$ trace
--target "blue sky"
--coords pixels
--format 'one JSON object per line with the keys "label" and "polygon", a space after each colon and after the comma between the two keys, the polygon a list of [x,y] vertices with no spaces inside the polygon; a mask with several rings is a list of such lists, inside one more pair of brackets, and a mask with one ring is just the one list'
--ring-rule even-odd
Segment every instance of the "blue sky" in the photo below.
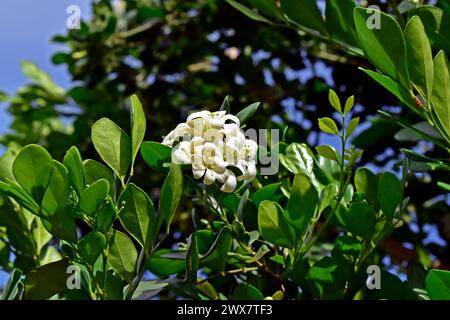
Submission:
{"label": "blue sky", "polygon": [[[50,42],[51,36],[60,33],[65,33],[67,20],[69,16],[66,12],[69,5],[79,5],[82,19],[87,19],[90,11],[89,0],[0,0],[0,41],[1,45],[0,56],[0,91],[13,94],[18,87],[26,83],[26,77],[21,73],[20,66],[21,60],[30,60],[38,64],[42,69],[51,74],[59,85],[67,87],[71,81],[64,66],[53,66],[50,61],[52,54],[62,48]],[[8,129],[9,118],[5,112],[6,106],[0,103],[0,135]]]}
{"label": "blue sky", "polygon": [[[30,60],[39,65],[42,69],[51,74],[59,85],[66,87],[71,83],[64,66],[53,66],[50,60],[53,53],[62,48],[50,43],[51,36],[60,33],[65,33],[67,19],[70,15],[65,12],[70,5],[79,5],[82,19],[88,19],[90,10],[89,0],[0,0],[0,7],[0,90],[12,95],[18,87],[27,83],[25,76],[21,73],[20,64],[22,60]],[[7,131],[9,121],[4,104],[0,104],[0,135]],[[0,288],[6,279],[6,274],[0,271]],[[0,154],[5,150],[0,147]]]}

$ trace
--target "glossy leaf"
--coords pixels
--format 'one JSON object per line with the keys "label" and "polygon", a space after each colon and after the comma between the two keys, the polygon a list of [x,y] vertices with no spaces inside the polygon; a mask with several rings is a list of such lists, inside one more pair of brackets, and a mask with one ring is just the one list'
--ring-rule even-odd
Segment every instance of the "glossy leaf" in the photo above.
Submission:
{"label": "glossy leaf", "polygon": [[450,272],[445,270],[431,270],[428,275],[426,279],[426,287],[429,295],[431,299],[436,300],[450,300]]}
{"label": "glossy leaf", "polygon": [[[376,10],[357,7],[354,12],[354,18],[360,44],[370,62],[383,73],[393,79],[397,80],[405,89],[409,90],[410,86],[410,79],[407,66],[406,47],[402,31],[400,27],[394,18],[387,14]],[[378,14],[380,18],[380,25],[369,28],[370,22],[368,19],[377,17]]]}
{"label": "glossy leaf", "polygon": [[315,0],[305,0],[301,1],[293,0],[281,0],[281,7],[284,13],[293,21],[299,25],[318,31],[323,34],[327,34],[326,26],[321,13],[317,5]]}
{"label": "glossy leaf", "polygon": [[156,215],[152,202],[148,196],[144,191],[133,184],[129,184],[128,186],[119,197],[118,203],[123,205],[119,217],[122,224],[125,228],[143,247],[148,252],[149,252],[155,237]]}
{"label": "glossy leaf", "polygon": [[328,117],[324,117],[319,119],[319,128],[324,132],[330,134],[338,135],[339,133],[339,131],[336,124],[333,119],[332,119]]}
{"label": "glossy leaf", "polygon": [[158,172],[163,173],[164,172],[163,168],[163,164],[171,162],[171,155],[172,149],[165,145],[155,142],[143,142],[141,149],[141,154],[146,163],[153,169]]}
{"label": "glossy leaf", "polygon": [[124,180],[131,162],[132,156],[132,148],[131,141],[128,135],[112,121],[106,118],[102,118],[95,123],[92,128],[92,140],[95,148],[103,160],[115,173],[121,180]]}
{"label": "glossy leaf", "polygon": [[296,230],[296,239],[303,239],[307,231],[309,224],[317,209],[318,199],[318,193],[312,184],[309,178],[302,174],[297,174],[294,179],[290,197],[286,209],[291,224]]}
{"label": "glossy leaf", "polygon": [[67,168],[69,176],[69,180],[71,185],[79,196],[85,187],[85,179],[82,160],[81,155],[78,149],[73,146],[67,152],[64,158],[63,163],[66,168]]}
{"label": "glossy leaf", "polygon": [[289,225],[287,217],[280,206],[276,203],[268,201],[262,201],[259,207],[258,214],[258,224],[260,233],[263,239],[276,245],[291,248],[295,247],[295,230]]}
{"label": "glossy leaf", "polygon": [[129,283],[131,283],[134,277],[138,255],[133,243],[126,235],[121,232],[116,230],[111,238],[110,244],[109,246],[108,261],[112,268],[119,273],[122,278]]}
{"label": "glossy leaf", "polygon": [[247,123],[253,116],[257,111],[260,105],[259,101],[258,103],[254,103],[248,106],[236,114],[236,116],[240,121],[241,126]]}
{"label": "glossy leaf", "polygon": [[104,179],[101,179],[96,182],[84,190],[80,197],[79,206],[81,211],[91,217],[94,217],[97,212],[99,211],[102,205],[107,198],[109,191],[109,185],[108,181]]}
{"label": "glossy leaf", "polygon": [[53,160],[46,150],[39,146],[35,145],[28,145],[21,150],[14,161],[12,168],[12,171],[16,180],[23,188],[38,204],[41,204],[45,191],[51,178],[53,167]]}
{"label": "glossy leaf", "polygon": [[434,87],[432,97],[432,101],[435,112],[443,128],[449,137],[450,135],[450,69],[448,61],[446,56],[444,52],[440,51],[437,55],[434,61],[434,72],[435,70]]}
{"label": "glossy leaf", "polygon": [[431,47],[423,25],[419,17],[415,16],[409,20],[404,32],[406,43],[408,68],[411,79],[421,96],[430,104],[433,87],[434,75],[433,60]]}
{"label": "glossy leaf", "polygon": [[146,119],[144,111],[141,103],[136,95],[132,95],[131,98],[131,126],[132,134],[131,138],[132,142],[132,162],[131,166],[134,167],[135,159],[139,151],[145,135],[146,129]]}
{"label": "glossy leaf", "polygon": [[159,204],[158,217],[158,222],[157,226],[160,227],[163,219],[166,221],[167,229],[168,229],[178,206],[179,201],[180,201],[183,188],[183,178],[180,166],[172,163],[170,167],[169,173],[161,189]]}
{"label": "glossy leaf", "polygon": [[67,276],[68,278],[67,270],[69,263],[67,259],[63,259],[58,261],[44,265],[28,273],[24,281],[25,288],[24,299],[29,300],[43,300],[48,299],[61,292],[66,288]]}
{"label": "glossy leaf", "polygon": [[101,233],[97,231],[92,231],[83,237],[80,241],[78,245],[79,250],[82,257],[88,264],[93,265],[97,259],[102,253],[102,252],[106,246],[106,240],[105,236]]}
{"label": "glossy leaf", "polygon": [[400,204],[402,200],[403,190],[401,183],[393,173],[385,172],[381,177],[378,182],[377,195],[379,205],[384,214],[390,219],[394,219],[395,210]]}

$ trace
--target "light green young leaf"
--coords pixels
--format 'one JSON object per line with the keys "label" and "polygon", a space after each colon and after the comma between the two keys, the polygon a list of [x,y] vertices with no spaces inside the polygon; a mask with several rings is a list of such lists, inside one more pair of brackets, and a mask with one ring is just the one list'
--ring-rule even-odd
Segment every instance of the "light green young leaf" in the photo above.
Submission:
{"label": "light green young leaf", "polygon": [[351,111],[353,109],[354,103],[354,96],[350,96],[347,100],[345,104],[344,111],[344,115]]}
{"label": "light green young leaf", "polygon": [[357,127],[359,123],[360,118],[358,117],[351,119],[347,126],[346,133],[347,138],[351,136],[354,132],[354,131]]}
{"label": "light green young leaf", "polygon": [[325,145],[321,146],[317,146],[316,149],[317,153],[321,156],[327,159],[336,161],[337,159],[337,157],[334,149],[329,146]]}
{"label": "light green young leaf", "polygon": [[328,117],[324,117],[319,119],[319,128],[324,132],[330,134],[339,135],[339,131],[336,124],[333,119],[332,119]]}
{"label": "light green young leaf", "polygon": [[340,100],[338,96],[334,90],[330,89],[329,92],[329,101],[332,107],[340,114],[342,114],[342,109]]}

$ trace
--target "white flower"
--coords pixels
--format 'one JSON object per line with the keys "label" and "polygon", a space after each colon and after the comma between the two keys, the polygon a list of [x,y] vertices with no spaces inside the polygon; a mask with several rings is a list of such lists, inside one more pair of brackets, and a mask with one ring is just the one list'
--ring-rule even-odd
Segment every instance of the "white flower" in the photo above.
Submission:
{"label": "white flower", "polygon": [[[222,184],[220,190],[229,193],[235,191],[238,181],[255,179],[256,173],[256,154],[258,146],[255,142],[246,138],[240,127],[240,122],[238,118],[223,111],[214,112],[200,111],[190,115],[185,123],[180,124],[164,138],[163,144],[173,147],[172,156],[172,161],[179,164],[192,165],[192,171],[195,179],[203,179],[204,185],[210,185],[216,182]],[[243,174],[237,177],[229,167],[238,168]],[[181,138],[183,140],[174,146]]]}

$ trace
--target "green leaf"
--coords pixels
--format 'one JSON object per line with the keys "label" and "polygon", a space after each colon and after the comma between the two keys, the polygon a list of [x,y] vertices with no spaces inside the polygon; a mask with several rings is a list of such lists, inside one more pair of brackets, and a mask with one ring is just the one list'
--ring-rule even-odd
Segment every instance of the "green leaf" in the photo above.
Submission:
{"label": "green leaf", "polygon": [[131,283],[134,277],[138,255],[135,247],[133,243],[126,235],[119,231],[115,230],[112,237],[111,236],[111,241],[109,246],[108,261],[112,268],[119,273],[122,278],[129,283]]}
{"label": "green leaf", "polygon": [[[405,90],[410,90],[410,79],[407,66],[406,47],[402,31],[396,20],[389,15],[380,11],[358,7],[354,11],[354,20],[360,44],[370,62],[383,73],[393,79],[397,80]],[[378,17],[380,17],[380,25],[373,28],[369,28],[370,23],[370,19]]]}
{"label": "green leaf", "polygon": [[434,300],[450,300],[450,272],[445,270],[431,270],[428,275],[426,279],[426,286],[428,293],[429,297]]}
{"label": "green leaf", "polygon": [[68,171],[65,166],[53,159],[53,168],[50,180],[48,184],[47,189],[44,195],[42,203],[43,215],[45,218],[49,218],[59,214],[59,215],[63,215],[67,206],[70,191],[69,186],[69,175]]}
{"label": "green leaf", "polygon": [[95,123],[92,128],[92,140],[95,148],[103,160],[115,173],[123,182],[126,175],[132,159],[132,148],[131,141],[128,135],[112,121],[106,118],[102,118]]}
{"label": "green leaf", "polygon": [[434,109],[438,119],[448,136],[450,136],[450,69],[449,64],[446,56],[444,52],[440,51],[435,58],[434,63],[434,85],[432,97],[432,101]]}
{"label": "green leaf", "polygon": [[69,242],[74,243],[77,241],[77,230],[76,225],[74,219],[70,217],[65,215],[65,212],[59,212],[53,216],[48,220],[42,219],[42,222],[47,231],[56,237]]}
{"label": "green leaf", "polygon": [[64,158],[63,163],[65,167],[66,167],[68,171],[70,184],[74,189],[79,196],[84,189],[86,184],[85,179],[82,159],[79,150],[73,145],[67,152]]}
{"label": "green leaf", "polygon": [[136,289],[135,293],[133,295],[132,299],[135,300],[148,300],[152,297],[156,295],[162,290],[168,286],[168,283],[164,282],[161,282],[161,280],[153,280],[149,281],[141,281]]}
{"label": "green leaf", "polygon": [[[197,241],[198,247],[199,252],[201,252],[201,246],[204,242],[208,249],[205,253],[201,258],[201,263],[210,269],[214,272],[223,272],[225,269],[228,257],[228,253],[232,250],[233,237],[230,229],[225,227],[221,229],[218,235],[216,236],[208,230],[200,230],[196,232]],[[210,236],[212,241],[207,241],[204,236],[207,231],[207,237]]]}
{"label": "green leaf", "polygon": [[15,179],[23,188],[38,204],[41,204],[47,187],[51,177],[53,168],[53,160],[47,151],[41,147],[36,145],[28,145],[20,151],[13,163],[12,169]]}
{"label": "green leaf", "polygon": [[94,217],[95,215],[100,209],[104,202],[107,198],[109,191],[109,185],[108,181],[104,179],[101,179],[96,182],[84,190],[80,196],[79,207],[81,211],[91,217]]}
{"label": "green leaf", "polygon": [[67,269],[69,265],[68,259],[63,259],[61,260],[44,265],[30,272],[24,280],[25,290],[24,295],[24,299],[29,300],[43,300],[48,299],[64,290],[67,285]]}
{"label": "green leaf", "polygon": [[315,299],[337,299],[341,298],[345,284],[345,274],[342,269],[338,265],[335,260],[329,257],[325,257],[318,261],[309,269],[307,277],[312,288],[312,292]]}
{"label": "green leaf", "polygon": [[103,207],[98,213],[95,218],[96,227],[102,232],[105,233],[110,229],[116,217],[116,214],[114,206],[110,201],[109,203],[104,206]]}
{"label": "green leaf", "polygon": [[152,202],[148,196],[144,191],[133,184],[129,184],[127,188],[122,193],[119,198],[118,203],[122,205],[123,204],[119,217],[122,224],[129,233],[140,243],[147,253],[151,250],[152,245],[155,238],[156,216],[155,210]]}
{"label": "green leaf", "polygon": [[339,99],[339,98],[334,90],[330,89],[329,92],[329,101],[332,107],[340,114],[342,114],[342,110],[341,103]]}
{"label": "green leaf", "polygon": [[319,119],[319,128],[324,132],[330,134],[339,135],[339,131],[336,124],[333,119],[332,119],[328,117],[324,117]]}
{"label": "green leaf", "polygon": [[280,206],[276,203],[268,201],[262,201],[258,210],[258,224],[260,233],[263,239],[276,245],[286,247],[291,249],[295,247],[295,230],[288,224],[288,219]]}
{"label": "green leaf", "polygon": [[344,113],[344,115],[351,111],[353,109],[354,103],[354,96],[350,96],[347,100],[345,104]]}
{"label": "green leaf", "polygon": [[249,0],[250,4],[264,14],[281,20],[286,20],[282,13],[280,8],[277,4],[277,0]]}
{"label": "green leaf", "polygon": [[236,287],[233,292],[232,300],[263,300],[263,296],[261,292],[255,287],[247,283],[244,282],[240,282]]}
{"label": "green leaf", "polygon": [[112,198],[115,193],[115,179],[113,174],[107,167],[100,163],[94,160],[89,159],[85,160],[83,164],[85,177],[85,185],[91,185],[99,180],[104,179],[108,181],[110,187],[109,193]]}
{"label": "green leaf", "polygon": [[240,120],[240,124],[241,126],[247,123],[253,116],[257,111],[260,105],[259,101],[248,106],[236,114],[236,117]]}
{"label": "green leaf", "polygon": [[303,239],[307,231],[312,218],[317,210],[318,198],[318,193],[312,184],[309,178],[300,173],[295,176],[293,183],[290,197],[286,209],[291,225],[296,229],[296,239]]}
{"label": "green leaf", "polygon": [[346,229],[352,233],[352,234],[360,236],[366,239],[370,240],[375,230],[375,211],[364,201],[359,201],[351,204],[348,212],[345,214],[344,221]]}
{"label": "green leaf", "polygon": [[23,292],[23,284],[21,280],[22,272],[18,269],[13,269],[10,275],[9,276],[8,280],[2,290],[2,294],[0,296],[0,300],[20,300]]}
{"label": "green leaf", "polygon": [[132,95],[131,98],[131,123],[132,137],[131,135],[132,141],[132,161],[131,166],[133,169],[134,165],[135,159],[139,151],[145,135],[146,129],[146,119],[144,111],[141,103],[136,95]]}
{"label": "green leaf", "polygon": [[450,35],[445,31],[450,29],[450,16],[449,12],[435,6],[428,5],[424,5],[417,8],[408,12],[409,16],[415,15],[419,16],[425,27],[426,33],[432,44],[432,47],[438,50],[440,49],[445,50],[450,55]]}
{"label": "green leaf", "polygon": [[286,156],[292,163],[296,167],[298,171],[304,173],[311,178],[313,174],[314,166],[314,155],[306,144],[293,143],[289,145],[286,149]]}
{"label": "green leaf", "polygon": [[256,191],[251,197],[252,202],[254,203],[256,207],[259,207],[260,203],[265,200],[269,200],[275,202],[277,202],[281,196],[282,195],[277,194],[277,192],[280,188],[282,184],[281,182],[277,182],[279,183],[275,183],[267,185]]}
{"label": "green leaf", "polygon": [[230,113],[230,103],[229,101],[230,97],[228,94],[224,99],[220,109],[220,111],[225,111],[226,113]]}
{"label": "green leaf", "polygon": [[402,281],[396,276],[388,272],[381,270],[381,288],[376,290],[367,290],[367,298],[373,300],[371,299],[382,300],[417,300],[417,294],[412,290],[409,287],[406,283]]}
{"label": "green leaf", "polygon": [[367,200],[372,203],[376,203],[377,197],[377,184],[378,184],[376,176],[367,168],[361,168],[356,171],[354,179],[356,191],[364,194]]}
{"label": "green leaf", "polygon": [[79,251],[80,249],[80,254],[87,263],[93,266],[98,257],[99,257],[106,246],[106,240],[105,236],[101,233],[97,231],[92,231],[83,237],[80,241],[78,245]]}
{"label": "green leaf", "polygon": [[281,0],[281,7],[283,11],[291,20],[299,25],[304,26],[312,30],[316,30],[325,35],[327,34],[325,22],[315,0],[304,0],[300,1],[296,0]]}
{"label": "green leaf", "polygon": [[378,182],[377,195],[379,205],[384,214],[390,219],[394,218],[395,211],[399,204],[401,203],[403,195],[403,189],[401,183],[394,174],[389,172],[385,172],[381,177]]}
{"label": "green leaf", "polygon": [[168,249],[162,249],[155,252],[149,259],[147,266],[150,271],[154,274],[162,278],[165,278],[171,275],[179,273],[186,269],[186,263],[185,259],[177,259],[164,257],[165,255],[169,255],[172,253],[176,253],[176,251]]}
{"label": "green leaf", "polygon": [[358,117],[351,119],[347,126],[346,133],[347,138],[351,136],[354,132],[354,131],[357,127],[359,123],[360,118]]}
{"label": "green leaf", "polygon": [[197,240],[197,236],[194,232],[188,239],[187,242],[188,246],[188,250],[186,256],[186,273],[185,280],[189,283],[196,283],[197,281],[197,271],[199,267],[199,258]]}
{"label": "green leaf", "polygon": [[259,14],[255,11],[241,4],[236,1],[232,0],[226,0],[228,3],[236,9],[238,10],[251,19],[261,22],[263,22],[271,24],[271,22],[264,17]]}
{"label": "green leaf", "polygon": [[325,146],[319,146],[315,147],[318,154],[323,157],[327,159],[336,161],[337,159],[336,153],[334,149],[331,147],[327,145],[323,145]]}
{"label": "green leaf", "polygon": [[333,39],[343,41],[353,46],[357,46],[357,35],[355,26],[352,18],[354,9],[356,6],[354,0],[326,0],[326,13],[325,11],[327,29]]}
{"label": "green leaf", "polygon": [[415,105],[413,97],[400,85],[397,82],[386,76],[371,70],[369,70],[362,68],[358,68],[364,72],[386,89],[393,94],[402,102],[412,110],[417,113],[421,114],[420,113]]}
{"label": "green leaf", "polygon": [[181,197],[183,188],[183,178],[181,169],[179,165],[172,163],[170,167],[169,173],[161,189],[159,204],[158,217],[158,221],[157,226],[160,227],[163,219],[166,221],[168,231]]}
{"label": "green leaf", "polygon": [[411,80],[422,97],[430,104],[433,86],[434,74],[432,53],[430,44],[423,25],[419,17],[415,16],[409,20],[406,26],[404,33],[406,42],[408,67]]}
{"label": "green leaf", "polygon": [[146,163],[153,169],[161,173],[167,172],[163,168],[163,163],[171,163],[171,155],[172,149],[165,145],[155,142],[149,141],[151,142],[143,142],[141,149],[141,154]]}

